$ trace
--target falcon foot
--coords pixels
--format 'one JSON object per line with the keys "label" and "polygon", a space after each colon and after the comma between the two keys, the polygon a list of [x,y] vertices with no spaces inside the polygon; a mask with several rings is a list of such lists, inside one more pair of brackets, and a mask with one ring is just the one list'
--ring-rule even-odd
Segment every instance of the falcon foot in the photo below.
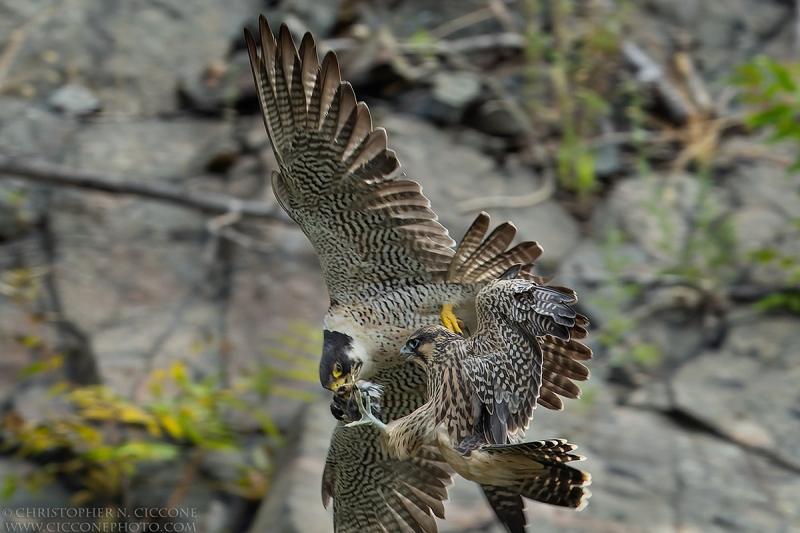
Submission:
{"label": "falcon foot", "polygon": [[459,325],[459,319],[455,315],[453,311],[453,305],[450,303],[445,303],[442,307],[440,315],[441,321],[444,327],[451,331],[451,332],[463,335],[463,333]]}
{"label": "falcon foot", "polygon": [[371,425],[376,427],[382,431],[385,431],[387,426],[373,414],[370,405],[370,395],[363,396],[361,390],[358,386],[354,386],[352,391],[353,399],[355,402],[361,415],[361,419],[345,424],[345,427],[353,427],[365,425]]}

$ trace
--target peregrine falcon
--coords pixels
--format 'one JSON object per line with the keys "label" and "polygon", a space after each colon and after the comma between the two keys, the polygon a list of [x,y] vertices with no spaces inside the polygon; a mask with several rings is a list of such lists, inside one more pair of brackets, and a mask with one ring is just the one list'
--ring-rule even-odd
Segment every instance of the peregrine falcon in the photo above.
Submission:
{"label": "peregrine falcon", "polygon": [[[281,27],[277,41],[262,15],[259,42],[245,29],[245,36],[264,122],[279,166],[272,176],[273,191],[281,207],[296,221],[316,249],[331,301],[324,321],[324,339],[320,370],[321,385],[333,391],[352,388],[354,373],[382,386],[380,418],[387,422],[409,414],[426,401],[426,374],[419,365],[398,360],[397,354],[409,334],[423,326],[442,322],[457,330],[454,309],[463,316],[474,311],[474,298],[482,286],[515,264],[531,265],[542,251],[536,242],[524,242],[508,250],[517,230],[508,222],[488,234],[489,215],[480,214],[458,247],[438,220],[419,184],[404,177],[395,153],[387,148],[386,130],[373,127],[369,110],[363,102],[357,102],[351,85],[341,80],[336,54],[328,53],[320,65],[312,36],[306,33],[298,51],[286,26]],[[334,528],[336,532],[436,532],[435,516],[441,517],[451,472],[435,446],[424,447],[413,459],[402,461],[383,452],[379,431],[373,427],[345,428],[335,428],[323,476],[323,502],[334,501]],[[540,404],[560,409],[562,392],[577,389],[571,379],[584,380],[588,374],[570,370],[583,354],[567,343],[552,342],[546,350],[552,357],[552,374],[544,386]]]}
{"label": "peregrine falcon", "polygon": [[[400,459],[412,458],[425,443],[436,442],[448,464],[461,476],[485,486],[495,486],[518,499],[523,496],[552,504],[581,509],[590,495],[584,488],[590,483],[590,476],[563,464],[581,458],[568,453],[575,448],[564,441],[519,442],[530,421],[539,396],[542,381],[543,357],[539,339],[548,335],[568,343],[585,337],[588,321],[569,306],[576,301],[574,291],[559,287],[543,287],[534,281],[523,279],[525,274],[518,265],[481,290],[476,299],[479,323],[477,333],[466,339],[439,325],[424,326],[411,335],[399,353],[400,357],[423,366],[428,376],[428,401],[409,415],[385,424],[373,417],[371,397],[364,406],[361,392],[366,387],[359,381],[353,395],[361,414],[360,420],[349,423],[350,427],[371,424],[385,431],[388,452]],[[524,523],[508,530],[524,532]],[[494,505],[502,520],[502,505]],[[373,389],[372,398],[377,398],[380,391]],[[517,520],[503,520],[507,526]]]}

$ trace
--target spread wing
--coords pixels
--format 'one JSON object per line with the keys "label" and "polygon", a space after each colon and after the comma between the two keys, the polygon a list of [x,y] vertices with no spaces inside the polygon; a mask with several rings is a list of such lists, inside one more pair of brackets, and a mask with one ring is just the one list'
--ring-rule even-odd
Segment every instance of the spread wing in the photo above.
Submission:
{"label": "spread wing", "polygon": [[323,503],[327,506],[333,498],[334,514],[334,532],[339,533],[379,532],[384,533],[437,533],[436,517],[444,518],[444,502],[447,498],[447,487],[451,482],[451,471],[435,447],[425,446],[410,460],[401,461],[382,451],[378,429],[361,426],[352,428],[338,427],[334,431],[323,477]]}
{"label": "spread wing", "polygon": [[[371,426],[338,427],[334,430],[323,476],[322,491],[325,506],[333,499],[334,511],[334,529],[336,533],[386,532],[393,533],[437,533],[435,517],[444,518],[444,502],[447,498],[447,488],[451,483],[452,471],[435,446],[423,446],[411,459],[400,461],[383,449],[379,430]],[[424,371],[416,365],[406,365],[385,372],[381,377],[380,417],[388,421],[408,414],[424,402],[424,387],[415,387],[415,383],[424,384]]]}
{"label": "spread wing", "polygon": [[509,436],[527,428],[537,402],[544,396],[548,405],[560,405],[558,395],[577,397],[581,391],[569,378],[582,379],[588,378],[588,371],[582,364],[555,350],[554,346],[574,344],[582,346],[571,338],[585,338],[587,320],[569,306],[576,301],[574,291],[559,287],[546,287],[527,279],[501,279],[488,285],[477,295],[476,302],[479,319],[479,330],[468,340],[470,357],[465,363],[477,399],[482,407],[476,424],[489,443],[503,444],[509,442]]}
{"label": "spread wing", "polygon": [[341,81],[336,55],[329,51],[320,66],[313,38],[306,33],[298,52],[286,25],[282,26],[276,41],[263,15],[260,19],[260,48],[248,30],[245,35],[263,117],[280,169],[273,176],[273,189],[280,204],[301,227],[316,250],[332,300],[341,303],[361,302],[364,295],[374,294],[376,285],[386,288],[443,280],[453,256],[455,244],[432,210],[418,183],[401,178],[400,165],[395,153],[388,149],[385,129],[373,127],[369,110],[363,102],[357,102],[351,84]]}

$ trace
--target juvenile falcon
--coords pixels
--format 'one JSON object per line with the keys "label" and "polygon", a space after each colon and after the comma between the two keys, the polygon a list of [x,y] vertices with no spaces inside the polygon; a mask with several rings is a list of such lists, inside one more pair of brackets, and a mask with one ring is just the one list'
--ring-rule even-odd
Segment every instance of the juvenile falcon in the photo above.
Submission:
{"label": "juvenile falcon", "polygon": [[[514,267],[498,280],[490,283],[480,291],[476,299],[479,324],[476,334],[466,339],[438,325],[426,326],[413,333],[400,351],[400,356],[424,366],[428,377],[428,401],[411,413],[386,425],[374,418],[369,406],[358,405],[362,418],[349,426],[372,424],[385,431],[388,451],[400,459],[412,458],[425,443],[436,442],[447,462],[457,473],[484,486],[494,486],[518,497],[523,496],[552,504],[581,509],[588,499],[590,476],[563,464],[580,458],[568,453],[575,448],[564,441],[543,441],[535,443],[518,443],[520,436],[527,428],[539,396],[543,364],[539,338],[549,335],[569,343],[585,337],[588,321],[569,306],[577,300],[573,291],[558,287],[544,287],[526,278],[520,267]],[[359,382],[354,395],[359,403],[362,389],[369,386]],[[508,530],[524,532],[524,523]],[[379,390],[373,390],[373,398],[379,396]]]}
{"label": "juvenile falcon", "polygon": [[[350,83],[342,82],[335,53],[328,53],[320,66],[311,34],[304,35],[298,52],[287,28],[282,25],[277,41],[262,15],[258,45],[248,30],[244,31],[262,114],[280,170],[272,173],[273,190],[280,205],[307,235],[318,255],[330,297],[330,305],[324,320],[324,341],[319,376],[324,387],[334,391],[352,386],[354,372],[383,386],[381,417],[387,422],[412,412],[426,400],[425,372],[420,366],[397,360],[397,353],[408,335],[422,326],[443,322],[455,330],[458,326],[452,308],[468,314],[478,291],[487,282],[515,264],[532,264],[542,249],[531,241],[507,250],[517,230],[509,223],[501,225],[487,237],[489,215],[479,215],[456,251],[447,231],[437,220],[418,183],[404,178],[395,153],[387,148],[385,130],[372,127],[370,112],[363,102],[357,102]],[[333,500],[335,532],[437,531],[433,516],[441,516],[450,472],[435,446],[406,462],[383,453],[376,428],[367,427],[345,430],[340,427],[334,431],[323,477],[323,501]],[[577,360],[583,355],[567,344],[550,344],[552,377],[542,395],[543,405],[560,408],[559,390],[575,387],[571,379],[585,379],[589,372]]]}

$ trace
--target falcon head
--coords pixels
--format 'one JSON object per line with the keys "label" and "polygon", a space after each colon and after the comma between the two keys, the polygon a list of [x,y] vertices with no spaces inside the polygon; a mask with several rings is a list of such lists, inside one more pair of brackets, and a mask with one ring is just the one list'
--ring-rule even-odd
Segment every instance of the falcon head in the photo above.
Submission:
{"label": "falcon head", "polygon": [[416,363],[426,367],[432,363],[439,354],[443,354],[445,345],[453,340],[462,339],[462,337],[452,332],[440,325],[430,325],[419,329],[411,335],[401,349],[399,355],[407,361]]}
{"label": "falcon head", "polygon": [[323,349],[319,367],[320,381],[323,387],[335,392],[343,386],[353,383],[363,369],[364,364],[369,362],[366,357],[366,352],[354,338],[344,333],[325,329],[323,333]]}

